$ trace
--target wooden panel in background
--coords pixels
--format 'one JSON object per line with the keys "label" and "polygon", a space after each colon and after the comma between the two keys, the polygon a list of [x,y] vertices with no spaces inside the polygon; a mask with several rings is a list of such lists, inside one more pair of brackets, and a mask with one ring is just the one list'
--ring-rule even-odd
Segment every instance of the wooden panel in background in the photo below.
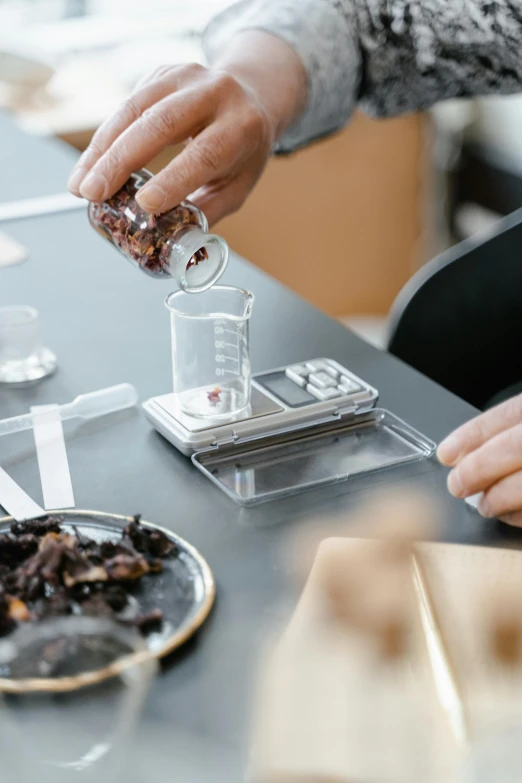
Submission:
{"label": "wooden panel in background", "polygon": [[359,115],[343,133],[289,157],[272,160],[257,188],[238,214],[226,219],[217,227],[234,249],[331,315],[360,314],[386,314],[396,295],[423,258],[418,258],[422,216],[419,194],[424,173],[422,121],[418,116],[378,122]]}

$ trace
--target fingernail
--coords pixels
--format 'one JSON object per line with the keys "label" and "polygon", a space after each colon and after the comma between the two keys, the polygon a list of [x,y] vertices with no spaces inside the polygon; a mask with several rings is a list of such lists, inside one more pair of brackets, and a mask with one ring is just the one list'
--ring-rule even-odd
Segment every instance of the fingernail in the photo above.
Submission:
{"label": "fingernail", "polygon": [[466,498],[465,499],[465,500],[468,505],[476,510],[478,510],[479,504],[482,497],[483,492],[480,492]]}
{"label": "fingernail", "polygon": [[72,171],[67,183],[68,189],[76,195],[80,195],[80,191],[79,188],[81,183],[84,178],[86,170],[84,167],[78,167]]}
{"label": "fingernail", "polygon": [[441,463],[447,466],[452,466],[457,462],[460,451],[460,440],[453,434],[442,441],[437,450],[437,457]]}
{"label": "fingernail", "polygon": [[477,509],[480,515],[486,518],[491,517],[491,510],[487,500],[485,498],[483,494],[477,506]]}
{"label": "fingernail", "polygon": [[97,173],[90,173],[82,183],[81,182],[80,191],[81,195],[85,198],[92,201],[102,201],[105,195],[107,184],[106,178],[102,175]]}
{"label": "fingernail", "polygon": [[447,484],[449,492],[455,497],[463,497],[465,493],[459,476],[457,471],[453,470],[448,477]]}
{"label": "fingernail", "polygon": [[513,512],[500,516],[499,518],[501,521],[507,524],[518,528],[522,528],[522,516],[521,512]]}
{"label": "fingernail", "polygon": [[138,193],[136,197],[138,203],[145,211],[153,213],[159,211],[165,202],[165,193],[162,188],[154,184],[151,184],[141,189]]}

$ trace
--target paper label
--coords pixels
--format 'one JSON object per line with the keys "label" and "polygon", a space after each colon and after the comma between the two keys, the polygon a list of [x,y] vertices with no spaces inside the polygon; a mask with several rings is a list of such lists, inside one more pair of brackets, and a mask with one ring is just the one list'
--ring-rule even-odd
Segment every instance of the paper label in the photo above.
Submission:
{"label": "paper label", "polygon": [[33,417],[33,428],[45,508],[49,509],[66,508],[73,508],[75,503],[62,423],[57,405],[31,406],[31,412],[40,414]]}
{"label": "paper label", "polygon": [[6,234],[0,232],[0,268],[10,266],[25,261],[28,257],[28,250],[20,243]]}
{"label": "paper label", "polygon": [[44,516],[46,512],[32,500],[18,484],[0,467],[0,505],[17,521],[23,521]]}

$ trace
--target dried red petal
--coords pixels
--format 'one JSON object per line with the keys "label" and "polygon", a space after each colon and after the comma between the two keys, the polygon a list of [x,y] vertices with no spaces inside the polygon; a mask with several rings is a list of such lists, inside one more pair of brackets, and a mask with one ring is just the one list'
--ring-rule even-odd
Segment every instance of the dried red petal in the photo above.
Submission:
{"label": "dried red petal", "polygon": [[213,390],[208,392],[207,395],[208,399],[211,404],[218,404],[220,401],[221,394],[221,390],[220,388],[216,388]]}
{"label": "dried red petal", "polygon": [[[170,264],[171,242],[181,235],[191,225],[200,226],[199,212],[192,206],[185,203],[159,216],[147,214],[139,206],[135,197],[138,190],[138,178],[134,174],[117,193],[105,202],[93,205],[90,217],[101,234],[107,237],[124,253],[136,262],[146,272],[157,277],[171,277]],[[203,247],[189,260],[186,270],[208,259],[207,251]]]}

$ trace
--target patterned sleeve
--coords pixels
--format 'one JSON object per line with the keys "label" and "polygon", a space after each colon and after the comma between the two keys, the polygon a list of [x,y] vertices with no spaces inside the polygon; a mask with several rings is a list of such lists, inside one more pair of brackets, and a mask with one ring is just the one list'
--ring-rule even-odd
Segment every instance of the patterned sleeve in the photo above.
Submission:
{"label": "patterned sleeve", "polygon": [[298,53],[307,71],[309,87],[308,105],[303,115],[280,141],[277,152],[290,151],[341,128],[349,119],[356,104],[370,115],[384,117],[428,108],[439,100],[476,95],[515,93],[522,90],[522,2],[515,0],[242,0],[213,20],[204,34],[204,50],[211,61],[236,31],[259,28],[282,38]]}

